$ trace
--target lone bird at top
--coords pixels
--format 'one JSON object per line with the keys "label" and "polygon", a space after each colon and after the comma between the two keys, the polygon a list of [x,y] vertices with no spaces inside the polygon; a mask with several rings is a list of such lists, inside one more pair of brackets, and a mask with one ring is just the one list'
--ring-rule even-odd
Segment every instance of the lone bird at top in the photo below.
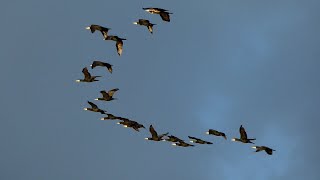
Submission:
{"label": "lone bird at top", "polygon": [[268,155],[272,155],[273,151],[276,151],[268,147],[264,146],[253,146],[252,148],[256,149],[255,153],[256,152],[263,151],[264,150]]}
{"label": "lone bird at top", "polygon": [[102,114],[107,114],[105,113],[106,111],[99,109],[97,105],[89,101],[87,101],[89,105],[90,103],[91,107],[92,108],[84,108],[84,110],[95,112],[100,112]]}
{"label": "lone bird at top", "polygon": [[220,136],[224,137],[226,140],[227,138],[225,134],[225,133],[217,131],[217,130],[210,129],[205,133],[211,135]]}
{"label": "lone bird at top", "polygon": [[109,40],[116,41],[116,46],[118,55],[121,56],[121,55],[123,51],[123,40],[127,40],[123,38],[119,38],[118,36],[109,35],[111,36],[109,36],[106,38],[105,39],[105,40]]}
{"label": "lone bird at top", "polygon": [[114,89],[112,89],[107,92],[103,90],[104,91],[100,91],[100,93],[101,93],[103,97],[101,98],[96,98],[95,100],[110,101],[114,100],[117,98],[113,98],[114,93],[120,89],[116,88]]}
{"label": "lone bird at top", "polygon": [[140,19],[136,22],[133,22],[133,24],[144,26],[146,26],[151,34],[153,33],[153,26],[157,24],[153,24],[148,21],[150,20]]}
{"label": "lone bird at top", "polygon": [[203,140],[195,137],[189,136],[188,136],[191,140],[189,141],[193,143],[204,144],[213,144],[213,143],[206,141]]}
{"label": "lone bird at top", "polygon": [[91,69],[93,69],[98,66],[105,67],[107,67],[107,69],[111,74],[113,69],[112,68],[113,64],[112,66],[111,64],[99,61],[92,61],[94,62],[90,65],[91,67]]}
{"label": "lone bird at top", "polygon": [[166,11],[169,11],[164,9],[158,8],[154,8],[150,7],[148,8],[141,8],[144,10],[150,13],[151,14],[159,14],[161,17],[163,21],[170,22],[170,15],[168,14],[173,14]]}
{"label": "lone bird at top", "polygon": [[233,138],[232,141],[236,141],[244,143],[250,143],[254,144],[254,143],[250,141],[256,140],[255,138],[253,139],[249,139],[247,138],[247,134],[245,130],[242,126],[242,124],[239,129],[240,135],[240,139],[236,138]]}
{"label": "lone bird at top", "polygon": [[170,133],[167,133],[159,135],[157,133],[153,127],[154,126],[150,125],[149,130],[152,136],[151,138],[145,138],[146,140],[161,141],[162,141],[164,136],[168,135]]}
{"label": "lone bird at top", "polygon": [[96,31],[100,31],[102,34],[104,38],[105,39],[106,39],[108,35],[108,30],[109,32],[110,28],[108,28],[98,25],[93,24],[87,27],[85,28],[92,31],[90,32],[93,33]]}
{"label": "lone bird at top", "polygon": [[82,72],[84,75],[84,79],[76,80],[76,82],[89,82],[100,81],[95,79],[95,78],[100,77],[102,76],[91,76],[91,75],[86,67],[84,68],[83,68]]}

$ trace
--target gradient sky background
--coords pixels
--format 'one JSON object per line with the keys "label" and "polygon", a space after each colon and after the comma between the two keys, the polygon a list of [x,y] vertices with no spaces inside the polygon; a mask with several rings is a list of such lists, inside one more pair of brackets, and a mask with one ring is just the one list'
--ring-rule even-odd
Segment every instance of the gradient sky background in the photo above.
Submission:
{"label": "gradient sky background", "polygon": [[[93,180],[108,179],[129,180],[134,179],[147,180],[182,179],[186,180],[205,179],[245,180],[252,179],[267,180],[300,179],[316,180],[320,179],[318,133],[320,113],[320,71],[320,35],[320,2],[316,0],[301,1],[297,0],[266,1],[254,0],[206,0],[198,1],[102,0],[69,2],[62,0],[48,1],[32,0],[28,1],[4,0],[0,7],[1,34],[0,49],[1,68],[0,137],[0,180],[36,180]],[[101,107],[111,113],[138,121],[148,127],[151,123],[159,133],[169,132],[186,140],[188,135],[214,141],[214,145],[199,145],[193,148],[172,147],[169,143],[145,141],[143,137],[149,137],[149,131],[143,130],[139,133],[121,126],[112,121],[100,121],[101,114],[83,111],[88,105],[86,101],[100,96],[99,90],[120,89],[115,96],[119,100],[107,103],[95,102]],[[122,56],[117,55],[114,42],[104,42],[100,33],[91,34],[85,27],[91,24],[98,24],[112,28],[111,33],[127,39]],[[113,64],[114,71],[111,76],[104,68],[88,69],[94,75],[103,75],[97,83],[75,83],[76,79],[82,78],[82,68],[91,64],[95,58]],[[264,153],[254,153],[251,145],[231,142],[231,138],[240,136],[238,130],[241,123],[246,129],[249,137],[257,138],[256,145],[265,145],[277,150],[271,157]],[[173,12],[170,23],[163,22],[160,17],[143,11],[141,7],[157,7],[167,9]],[[148,32],[146,27],[132,25],[138,18],[145,18],[156,24],[153,36]],[[206,135],[209,127],[227,133],[228,140]]]}

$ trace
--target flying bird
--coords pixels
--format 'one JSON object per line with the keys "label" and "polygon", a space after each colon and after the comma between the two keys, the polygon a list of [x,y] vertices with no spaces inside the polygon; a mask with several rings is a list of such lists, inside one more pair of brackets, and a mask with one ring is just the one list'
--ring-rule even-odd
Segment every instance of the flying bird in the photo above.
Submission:
{"label": "flying bird", "polygon": [[89,82],[100,81],[95,79],[95,78],[100,77],[102,76],[91,76],[91,75],[86,67],[84,68],[83,68],[82,72],[84,75],[84,79],[76,80],[76,82]]}
{"label": "flying bird", "polygon": [[191,140],[189,141],[193,143],[204,144],[213,144],[213,143],[206,141],[205,141],[201,139],[190,136],[188,136]]}
{"label": "flying bird", "polygon": [[225,133],[217,131],[217,130],[210,129],[205,133],[211,135],[220,136],[224,137],[226,140],[227,138],[225,134]]}
{"label": "flying bird", "polygon": [[123,122],[119,122],[116,124],[121,124],[124,126],[122,127],[130,128],[134,129],[134,130],[139,132],[139,128],[145,128],[143,125],[138,123],[138,122],[130,120],[126,118],[119,117],[118,119],[122,121]]}
{"label": "flying bird", "polygon": [[112,89],[107,92],[103,90],[104,91],[100,91],[100,93],[101,93],[103,97],[101,98],[96,98],[95,100],[110,101],[114,100],[117,98],[113,98],[114,93],[120,89],[116,88],[114,89]]}
{"label": "flying bird", "polygon": [[99,109],[97,105],[89,101],[87,101],[91,106],[91,108],[84,108],[84,110],[96,112],[100,112],[101,114],[105,114],[106,111]]}
{"label": "flying bird", "polygon": [[164,9],[158,8],[154,8],[148,7],[150,8],[141,8],[144,10],[150,13],[151,14],[159,14],[161,17],[163,21],[171,22],[170,21],[170,15],[168,14],[173,14],[166,11],[169,11]]}
{"label": "flying bird", "polygon": [[113,69],[112,68],[113,64],[112,66],[111,64],[99,61],[92,61],[94,62],[90,65],[91,67],[91,69],[93,69],[98,66],[105,67],[107,67],[108,70],[111,74]]}
{"label": "flying bird", "polygon": [[116,116],[115,116],[112,114],[107,114],[107,116],[100,119],[103,120],[115,120],[120,118]]}
{"label": "flying bird", "polygon": [[161,140],[164,141],[175,142],[184,141],[179,138],[175,136],[171,135],[166,137],[169,137],[166,139]]}
{"label": "flying bird", "polygon": [[154,126],[150,125],[149,130],[152,136],[151,138],[145,138],[146,140],[161,141],[162,141],[164,136],[168,135],[170,133],[167,133],[159,135],[157,133],[153,127]]}
{"label": "flying bird", "polygon": [[119,38],[118,36],[110,36],[112,35],[108,36],[109,37],[105,38],[105,40],[109,40],[116,41],[116,46],[118,55],[121,56],[121,55],[123,51],[123,40],[127,40],[123,38]]}
{"label": "flying bird", "polygon": [[157,24],[153,24],[148,21],[150,20],[140,19],[136,22],[133,22],[133,24],[144,26],[146,26],[151,34],[153,33],[153,26]]}
{"label": "flying bird", "polygon": [[191,144],[189,144],[187,143],[181,140],[181,141],[176,142],[178,143],[172,143],[173,146],[179,146],[184,147],[195,146]]}
{"label": "flying bird", "polygon": [[85,28],[92,31],[90,32],[93,33],[96,31],[100,31],[102,34],[105,40],[108,36],[108,30],[109,32],[110,28],[108,28],[98,25],[93,24],[91,25]]}
{"label": "flying bird", "polygon": [[263,151],[264,150],[268,155],[272,155],[273,151],[276,151],[268,147],[264,146],[253,146],[252,148],[256,149],[255,153],[256,152]]}
{"label": "flying bird", "polygon": [[240,135],[240,139],[236,138],[233,138],[232,141],[236,141],[244,143],[250,143],[254,144],[254,143],[250,141],[256,140],[255,138],[253,139],[249,139],[247,138],[247,134],[245,130],[242,126],[242,124],[239,129]]}

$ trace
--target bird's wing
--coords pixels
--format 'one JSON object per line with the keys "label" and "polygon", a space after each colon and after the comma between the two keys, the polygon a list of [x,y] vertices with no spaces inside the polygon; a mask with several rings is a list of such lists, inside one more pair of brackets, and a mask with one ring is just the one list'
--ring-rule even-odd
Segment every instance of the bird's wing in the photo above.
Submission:
{"label": "bird's wing", "polygon": [[87,78],[91,78],[91,75],[88,70],[86,66],[84,69],[83,67],[82,73],[84,74],[85,80]]}
{"label": "bird's wing", "polygon": [[122,40],[117,40],[116,45],[118,55],[121,56],[123,49],[123,44]]}
{"label": "bird's wing", "polygon": [[160,15],[163,21],[171,22],[170,21],[170,17],[168,12],[160,12]]}
{"label": "bird's wing", "polygon": [[108,91],[108,95],[112,97],[113,96],[115,92],[119,90],[120,89],[116,88]]}
{"label": "bird's wing", "polygon": [[240,139],[247,139],[247,134],[245,130],[242,126],[241,124],[239,131],[240,131]]}
{"label": "bird's wing", "polygon": [[93,103],[89,101],[87,102],[90,104],[93,109],[98,109],[98,106]]}
{"label": "bird's wing", "polygon": [[157,132],[155,130],[152,125],[150,125],[149,130],[153,138],[157,138],[158,136]]}
{"label": "bird's wing", "polygon": [[103,90],[104,91],[100,91],[101,95],[102,93],[103,98],[107,98],[108,99],[110,97],[108,93],[107,92]]}
{"label": "bird's wing", "polygon": [[150,33],[153,33],[153,27],[150,25],[147,26],[147,27]]}

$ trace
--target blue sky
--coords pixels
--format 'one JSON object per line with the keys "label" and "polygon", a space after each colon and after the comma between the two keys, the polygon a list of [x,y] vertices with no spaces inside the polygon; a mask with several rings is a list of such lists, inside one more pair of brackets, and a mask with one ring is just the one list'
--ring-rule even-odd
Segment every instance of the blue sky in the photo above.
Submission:
{"label": "blue sky", "polygon": [[[320,104],[319,66],[320,48],[319,2],[315,0],[303,1],[294,0],[272,1],[235,0],[221,1],[170,1],[124,0],[67,2],[60,0],[46,2],[31,0],[27,1],[3,1],[0,10],[0,18],[2,25],[0,46],[1,52],[2,72],[0,127],[0,179],[9,180],[23,179],[27,180],[42,179],[78,180],[97,179],[183,179],[187,180],[202,179],[271,179],[314,180],[319,179],[319,158],[317,140],[320,114],[318,108]],[[213,141],[214,145],[199,145],[193,148],[173,147],[165,142],[152,142],[143,140],[150,135],[146,129],[138,133],[130,129],[123,128],[114,122],[100,121],[101,114],[83,111],[90,101],[100,96],[99,91],[120,88],[115,96],[118,100],[110,102],[95,102],[102,108],[113,114],[136,120],[148,127],[151,123],[158,132],[167,132],[187,140],[187,136],[193,136]],[[84,28],[91,24],[99,24],[111,28],[110,33],[126,39],[122,56],[117,55],[114,43],[103,41],[100,33],[92,34]],[[269,146],[277,151],[270,157],[264,153],[254,153],[250,145],[231,142],[231,138],[239,136],[238,130],[241,124],[246,128],[248,136],[257,138],[256,144]],[[93,60],[102,60],[115,66],[112,75],[103,68],[89,69],[92,74],[104,76],[96,83],[76,83],[75,80],[83,77],[81,71],[83,67],[89,67]],[[141,7],[159,7],[172,11],[170,23],[162,21],[160,17],[143,11]],[[156,24],[153,35],[144,27],[132,25],[139,18],[147,19]],[[226,133],[228,140],[205,135],[209,127]]]}

